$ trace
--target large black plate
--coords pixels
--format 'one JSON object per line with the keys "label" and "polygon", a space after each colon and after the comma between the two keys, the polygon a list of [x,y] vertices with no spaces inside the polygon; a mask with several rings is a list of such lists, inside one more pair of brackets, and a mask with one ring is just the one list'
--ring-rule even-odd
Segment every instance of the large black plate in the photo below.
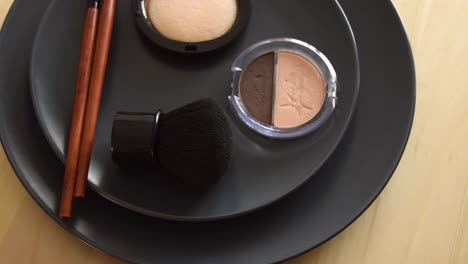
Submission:
{"label": "large black plate", "polygon": [[179,223],[161,220],[137,214],[115,205],[92,192],[75,209],[75,217],[70,221],[64,222],[56,218],[63,166],[41,133],[31,103],[28,84],[28,65],[34,31],[49,0],[17,0],[5,23],[0,40],[0,124],[1,138],[10,161],[19,178],[40,206],[58,223],[79,238],[97,248],[131,262],[192,263],[270,263],[293,257],[317,246],[334,236],[354,221],[375,199],[389,180],[401,157],[410,131],[414,111],[415,93],[415,81],[413,61],[407,38],[399,18],[390,1],[386,0],[351,0],[341,2],[353,26],[359,48],[362,72],[360,97],[354,119],[336,152],[315,176],[298,190],[281,201],[255,213],[234,219],[209,223]]}
{"label": "large black plate", "polygon": [[[131,1],[118,1],[113,41],[90,168],[89,177],[90,185],[99,193],[123,206],[142,213],[163,218],[181,220],[211,220],[232,217],[260,208],[284,196],[302,184],[319,169],[335,149],[350,121],[358,93],[359,69],[355,42],[347,20],[337,2],[328,0],[295,0],[285,5],[283,0],[254,0],[252,4],[250,23],[241,38],[230,46],[218,52],[196,56],[184,56],[161,49],[139,34]],[[117,111],[155,112],[159,108],[169,110],[203,97],[211,97],[227,108],[232,77],[230,70],[235,59],[244,49],[262,40],[277,37],[290,37],[297,38],[312,44],[327,55],[336,69],[341,86],[338,94],[339,104],[331,120],[318,132],[300,139],[276,141],[264,138],[245,128],[233,114],[229,118],[233,132],[233,156],[230,168],[218,184],[202,195],[185,191],[161,172],[154,171],[121,169],[111,160],[110,143],[113,117]],[[71,118],[82,28],[86,9],[86,2],[55,0],[43,19],[35,39],[31,62],[31,85],[33,102],[39,122],[49,143],[63,161]]]}

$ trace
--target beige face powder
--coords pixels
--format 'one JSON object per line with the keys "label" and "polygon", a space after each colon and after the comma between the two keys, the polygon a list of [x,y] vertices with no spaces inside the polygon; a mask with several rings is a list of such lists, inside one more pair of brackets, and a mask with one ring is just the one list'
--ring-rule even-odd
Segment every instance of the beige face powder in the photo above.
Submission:
{"label": "beige face powder", "polygon": [[165,37],[176,41],[192,43],[208,41],[216,39],[224,35],[231,29],[235,22],[237,16],[238,8],[237,0],[147,0],[146,6],[148,18],[156,30]]}
{"label": "beige face powder", "polygon": [[319,112],[323,106],[326,94],[326,89],[324,80],[317,67],[304,57],[295,53],[284,51],[280,51],[278,55],[277,70],[277,74],[276,97],[275,97],[273,125],[279,128],[288,128],[300,126],[306,123],[315,117]]}

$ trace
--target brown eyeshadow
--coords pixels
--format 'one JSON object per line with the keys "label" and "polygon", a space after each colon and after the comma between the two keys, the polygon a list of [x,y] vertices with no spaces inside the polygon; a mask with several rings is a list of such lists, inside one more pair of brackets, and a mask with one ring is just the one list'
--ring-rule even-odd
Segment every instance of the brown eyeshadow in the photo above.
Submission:
{"label": "brown eyeshadow", "polygon": [[274,77],[275,57],[275,53],[268,53],[258,58],[248,65],[244,71],[241,79],[240,88],[240,95],[245,106],[250,114],[263,123],[271,125],[272,123],[273,100],[274,86]]}

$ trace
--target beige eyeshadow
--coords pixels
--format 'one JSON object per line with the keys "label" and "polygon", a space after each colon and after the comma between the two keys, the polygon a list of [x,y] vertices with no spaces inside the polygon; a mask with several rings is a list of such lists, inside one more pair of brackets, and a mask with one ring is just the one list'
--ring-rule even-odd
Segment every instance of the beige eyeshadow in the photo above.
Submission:
{"label": "beige eyeshadow", "polygon": [[324,103],[326,95],[326,89],[324,80],[321,74],[315,65],[307,59],[302,56],[292,52],[280,51],[278,54],[276,89],[273,116],[273,125],[278,128],[291,128],[301,126],[314,118],[320,111]]}
{"label": "beige eyeshadow", "polygon": [[167,38],[178,41],[191,43],[209,41],[220,37],[227,33],[232,27],[236,19],[238,6],[236,0],[147,0],[147,15],[150,21],[153,25],[161,34]]}

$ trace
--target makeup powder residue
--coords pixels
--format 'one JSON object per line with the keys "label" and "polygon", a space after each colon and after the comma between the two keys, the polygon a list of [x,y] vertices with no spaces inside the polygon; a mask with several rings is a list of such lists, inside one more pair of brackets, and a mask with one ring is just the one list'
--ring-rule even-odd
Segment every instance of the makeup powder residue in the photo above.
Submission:
{"label": "makeup powder residue", "polygon": [[263,123],[271,125],[272,121],[274,82],[274,69],[275,53],[269,53],[258,58],[247,66],[247,67],[243,73],[240,86],[240,94],[245,106],[252,116]]}
{"label": "makeup powder residue", "polygon": [[314,118],[320,111],[324,102],[326,94],[325,83],[318,69],[307,59],[297,54],[291,52],[281,51],[278,55],[276,96],[274,110],[274,118],[273,122],[275,127],[282,128],[290,128],[302,125]]}
{"label": "makeup powder residue", "polygon": [[232,27],[236,19],[238,6],[236,0],[148,0],[147,6],[148,18],[156,29],[165,37],[173,40],[190,43],[208,41],[218,38],[227,33]]}

